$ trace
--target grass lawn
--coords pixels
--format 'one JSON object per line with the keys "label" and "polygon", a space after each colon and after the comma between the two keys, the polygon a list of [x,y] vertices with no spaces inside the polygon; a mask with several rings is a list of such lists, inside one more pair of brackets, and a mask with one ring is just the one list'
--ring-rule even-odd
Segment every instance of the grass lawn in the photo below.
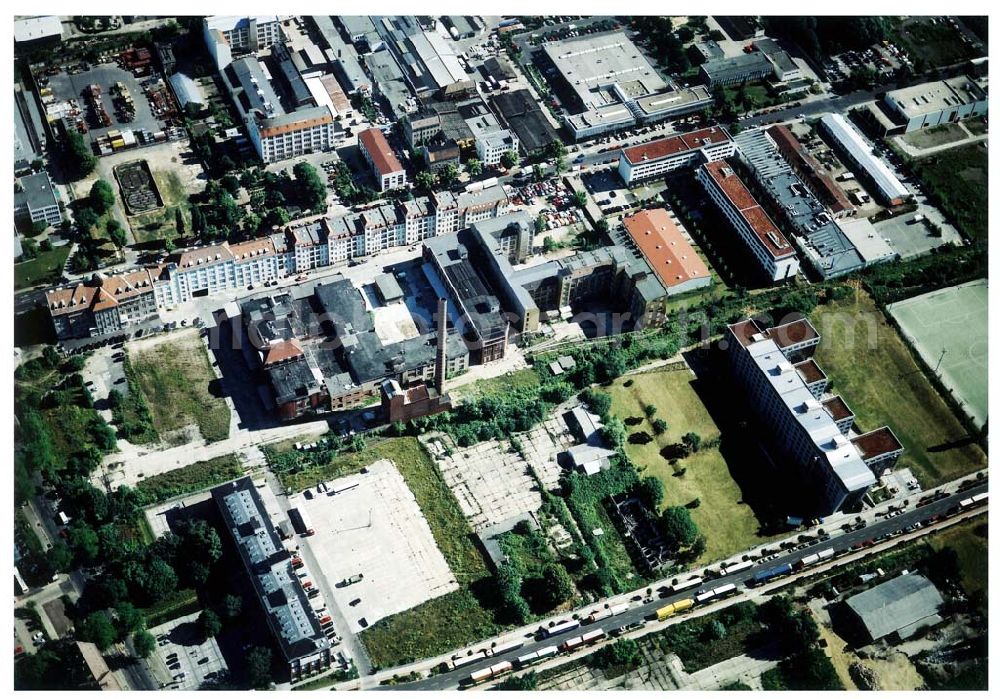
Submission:
{"label": "grass lawn", "polygon": [[947,218],[954,223],[963,235],[971,239],[986,242],[988,225],[988,154],[984,142],[948,149],[928,157],[911,161],[916,175],[925,183],[929,195],[936,201]]}
{"label": "grass lawn", "polygon": [[205,461],[198,462],[187,466],[147,478],[137,483],[135,487],[143,497],[144,502],[148,505],[159,503],[172,498],[202,490],[239,477],[243,475],[243,468],[235,455],[230,454]]}
{"label": "grass lawn", "polygon": [[46,252],[40,252],[34,259],[14,264],[14,288],[17,290],[41,284],[47,284],[56,280],[61,276],[63,267],[69,254],[71,246],[65,245]]}
{"label": "grass lawn", "polygon": [[988,547],[984,529],[987,525],[986,517],[977,518],[949,528],[929,538],[929,542],[936,551],[949,547],[957,553],[963,588],[970,594],[979,591],[986,591],[988,584]]}
{"label": "grass lawn", "polygon": [[156,210],[129,217],[129,225],[137,244],[176,238],[178,234],[176,227],[176,213],[179,209],[183,218],[186,232],[191,230],[191,221],[187,195],[179,178],[175,172],[167,171],[155,171],[153,176],[164,205]]}
{"label": "grass lawn", "polygon": [[833,383],[830,390],[841,395],[854,412],[860,429],[865,430],[888,424],[906,448],[898,466],[910,468],[926,489],[977,470],[986,465],[986,456],[976,444],[966,443],[967,433],[942,398],[938,395],[900,338],[867,294],[859,293],[858,297],[817,307],[811,319],[823,338],[814,357]]}
{"label": "grass lawn", "polygon": [[506,375],[493,378],[485,379],[457,387],[449,392],[455,395],[465,398],[471,398],[504,394],[511,390],[523,387],[533,387],[539,384],[539,376],[533,368],[525,368]]}
{"label": "grass lawn", "polygon": [[152,414],[154,426],[161,436],[191,424],[197,424],[203,438],[209,442],[218,441],[229,437],[230,411],[223,398],[212,396],[208,385],[216,380],[208,355],[197,332],[189,331],[147,349],[129,349],[129,358]]}
{"label": "grass lawn", "polygon": [[902,137],[911,146],[922,149],[938,146],[965,139],[969,135],[956,123],[947,123],[941,125],[915,131]]}
{"label": "grass lawn", "polygon": [[[695,453],[678,461],[677,468],[686,468],[685,474],[679,477],[661,452],[663,448],[679,443],[684,433],[695,432],[701,437],[703,443],[718,440],[720,432],[693,387],[693,379],[689,371],[662,371],[620,378],[608,389],[613,401],[612,412],[623,420],[642,417],[642,422],[634,426],[625,425],[630,436],[644,431],[654,439],[645,445],[626,440],[626,453],[639,466],[641,476],[653,475],[662,481],[665,494],[663,506],[685,505],[697,498],[701,501],[700,506],[692,510],[692,517],[706,538],[707,548],[699,562],[717,560],[765,541],[757,534],[760,524],[750,507],[742,502],[741,490],[730,474],[728,465],[716,446],[705,446]],[[669,427],[663,435],[654,435],[650,421],[643,416],[646,405],[654,405],[657,409],[655,417],[666,421]],[[624,385],[627,380],[633,381],[631,386]]]}
{"label": "grass lawn", "polygon": [[360,638],[375,665],[382,667],[389,667],[415,660],[422,657],[431,657],[496,634],[502,629],[494,621],[490,610],[484,609],[479,599],[466,586],[446,595],[432,599],[417,607],[381,620],[360,634]]}

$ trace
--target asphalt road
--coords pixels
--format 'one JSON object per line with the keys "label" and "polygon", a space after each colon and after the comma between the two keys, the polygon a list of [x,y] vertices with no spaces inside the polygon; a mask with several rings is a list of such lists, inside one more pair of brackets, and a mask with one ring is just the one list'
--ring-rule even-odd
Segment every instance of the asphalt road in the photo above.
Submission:
{"label": "asphalt road", "polygon": [[[747,582],[758,572],[787,563],[792,564],[817,551],[833,548],[837,555],[849,551],[853,545],[886,535],[935,515],[943,514],[962,500],[987,490],[986,482],[889,519],[881,519],[860,530],[848,532],[839,530],[828,532],[832,538],[826,541],[818,541],[805,548],[782,555],[767,562],[729,576],[723,576],[704,583],[701,587],[676,594],[631,602],[634,606],[626,613],[582,628],[588,631],[599,629],[609,632],[626,624],[642,621],[655,615],[656,609],[676,601],[693,597],[696,593],[731,583],[745,592]],[[499,657],[486,658],[453,671],[419,681],[379,688],[413,690],[453,690],[472,673],[502,661],[516,658],[548,646],[558,644],[579,633],[571,632],[552,639],[534,640],[534,632],[525,636],[525,646]]]}

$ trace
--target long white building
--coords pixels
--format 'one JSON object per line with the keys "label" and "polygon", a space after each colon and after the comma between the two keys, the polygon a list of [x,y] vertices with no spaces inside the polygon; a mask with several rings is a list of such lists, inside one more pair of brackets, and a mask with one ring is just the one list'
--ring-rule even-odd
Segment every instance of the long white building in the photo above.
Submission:
{"label": "long white building", "polygon": [[656,140],[622,149],[619,159],[618,171],[626,185],[662,176],[672,171],[730,157],[735,153],[735,143],[725,129],[719,126],[713,126],[704,129]]}
{"label": "long white building", "polygon": [[58,339],[110,335],[152,318],[159,309],[185,302],[198,295],[210,295],[237,290],[356,258],[364,257],[454,232],[481,221],[502,216],[510,210],[509,199],[500,185],[477,192],[456,195],[446,191],[404,202],[379,206],[362,212],[323,218],[290,226],[283,232],[238,243],[225,243],[175,251],[157,265],[110,277],[96,277],[91,281],[51,290],[45,296]]}

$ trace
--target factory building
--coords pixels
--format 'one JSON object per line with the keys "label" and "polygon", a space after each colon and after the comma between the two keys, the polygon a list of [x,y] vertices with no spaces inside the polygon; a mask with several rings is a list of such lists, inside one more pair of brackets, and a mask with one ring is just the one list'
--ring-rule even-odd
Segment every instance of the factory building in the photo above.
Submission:
{"label": "factory building", "polygon": [[249,476],[212,489],[212,496],[255,592],[257,601],[263,611],[267,624],[279,648],[293,683],[309,675],[326,670],[332,665],[332,644],[322,630],[318,618],[292,565],[292,555],[283,545],[254,482]]}
{"label": "factory building", "polygon": [[949,79],[929,82],[886,92],[885,102],[893,114],[904,123],[904,133],[924,128],[954,122],[971,117],[988,113],[988,96],[984,89],[968,76],[959,76]]}
{"label": "factory building", "polygon": [[372,169],[380,192],[401,188],[406,185],[406,173],[381,130],[376,128],[370,128],[358,133],[358,144],[362,155]]}
{"label": "factory building", "polygon": [[882,159],[875,155],[872,147],[840,113],[831,113],[823,116],[820,120],[821,129],[829,137],[840,154],[856,174],[862,175],[875,189],[883,203],[896,207],[914,196],[899,180]]}
{"label": "factory building", "polygon": [[659,208],[640,211],[625,218],[623,224],[631,242],[650,266],[657,278],[671,296],[711,286],[712,280],[706,264],[683,235],[665,209]]}
{"label": "factory building", "polygon": [[248,16],[247,17],[229,16],[210,16],[203,19],[203,36],[208,50],[214,61],[216,69],[220,71],[224,69],[232,62],[234,54],[252,53],[281,41],[283,37],[278,17],[273,15]]}

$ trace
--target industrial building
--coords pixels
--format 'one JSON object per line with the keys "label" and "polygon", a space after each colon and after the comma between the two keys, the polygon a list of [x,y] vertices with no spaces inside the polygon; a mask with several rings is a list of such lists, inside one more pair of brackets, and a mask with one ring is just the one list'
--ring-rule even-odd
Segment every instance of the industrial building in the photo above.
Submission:
{"label": "industrial building", "polygon": [[988,97],[986,91],[969,76],[958,76],[948,79],[923,83],[887,92],[885,96],[885,103],[895,115],[905,124],[903,130],[906,133],[923,128],[956,121],[970,117],[982,115],[988,113]]}
{"label": "industrial building", "polygon": [[376,128],[371,128],[358,133],[358,144],[360,152],[371,168],[378,185],[378,191],[383,192],[404,187],[407,181],[405,170],[393,151],[381,130]]}
{"label": "industrial building", "polygon": [[573,97],[572,113],[564,119],[575,140],[586,139],[600,134],[625,128],[637,123],[652,123],[702,109],[712,103],[711,95],[702,87],[680,88],[665,81],[624,32],[618,31],[547,42],[542,45],[542,53],[557,72],[559,82]]}
{"label": "industrial building", "polygon": [[752,253],[760,270],[773,282],[785,281],[794,277],[799,272],[799,260],[792,246],[745,186],[728,161],[720,160],[703,164],[697,174],[698,181],[702,184],[709,196],[739,235],[744,246]]}
{"label": "industrial building", "polygon": [[889,168],[873,151],[872,147],[850,123],[840,113],[829,113],[820,118],[820,125],[823,131],[832,141],[842,158],[849,163],[855,173],[863,176],[873,186],[882,201],[889,206],[897,206],[913,196]]}
{"label": "industrial building", "polygon": [[933,583],[925,577],[917,573],[905,573],[847,599],[845,604],[856,627],[869,642],[892,636],[900,640],[909,638],[922,629],[942,622],[940,614],[944,605],[944,599]]}
{"label": "industrial building", "polygon": [[754,42],[752,52],[730,57],[712,57],[700,66],[700,74],[710,89],[770,79],[778,83],[789,83],[803,78],[802,72],[787,52],[782,49],[771,39],[762,38]]}
{"label": "industrial building", "polygon": [[761,129],[743,131],[735,138],[740,163],[745,167],[754,184],[763,192],[765,205],[778,225],[794,235],[803,257],[822,279],[833,278],[864,268],[866,261],[829,211],[811,190],[794,173],[792,167],[779,151],[769,132]]}
{"label": "industrial building", "polygon": [[372,77],[372,95],[381,98],[387,107],[392,120],[399,121],[407,114],[417,109],[416,99],[412,93],[404,73],[391,53],[384,49],[363,56],[363,63],[368,72]]}
{"label": "industrial building", "polygon": [[32,94],[24,89],[20,83],[14,83],[14,174],[19,175],[29,173],[33,162],[43,157],[47,150],[46,133],[45,124]]}
{"label": "industrial building", "polygon": [[852,437],[853,415],[838,408],[843,403],[821,400],[828,383],[824,374],[810,360],[821,337],[808,320],[802,319],[765,329],[751,319],[728,325],[725,342],[734,377],[747,397],[747,405],[766,432],[773,462],[799,480],[804,489],[801,507],[823,516],[858,506],[862,498],[888,468],[895,464],[904,449],[888,427]]}
{"label": "industrial building", "polygon": [[788,127],[782,124],[769,127],[766,131],[778,150],[791,167],[793,172],[805,182],[831,213],[836,220],[856,213],[856,208],[850,201],[842,188],[831,175],[827,174],[824,169],[799,141]]}
{"label": "industrial building", "polygon": [[330,668],[332,659],[332,645],[321,628],[318,618],[292,565],[292,554],[284,547],[252,478],[245,477],[212,489],[212,496],[253,587],[269,628],[280,650],[293,682]]}
{"label": "industrial building", "polygon": [[15,18],[13,25],[14,42],[18,50],[39,48],[60,43],[63,35],[63,28],[61,18],[57,16],[36,16],[30,17]]}
{"label": "industrial building", "polygon": [[619,159],[618,170],[620,176],[627,185],[662,176],[669,172],[683,168],[693,167],[704,163],[731,157],[735,151],[735,144],[725,129],[720,126],[712,126],[697,131],[675,135],[622,149]]}
{"label": "industrial building", "polygon": [[665,209],[658,208],[640,211],[623,219],[623,226],[631,242],[646,261],[669,295],[681,294],[710,286],[712,281],[706,264],[683,235]]}
{"label": "industrial building", "polygon": [[519,153],[519,143],[516,135],[511,131],[502,127],[495,116],[487,110],[484,104],[482,111],[486,112],[466,120],[474,136],[477,156],[484,166],[499,166],[502,157],[508,152]]}
{"label": "industrial building", "polygon": [[558,134],[549,122],[541,107],[528,90],[523,89],[498,93],[490,97],[490,103],[496,115],[517,137],[523,155],[529,156],[543,152],[553,144],[560,141]]}
{"label": "industrial building", "polygon": [[344,41],[330,16],[314,15],[309,17],[326,43],[325,55],[333,70],[334,75],[348,95],[353,95],[360,92],[369,92],[371,88],[371,80],[362,67],[355,47],[350,43]]}
{"label": "industrial building", "polygon": [[54,186],[45,170],[35,174],[27,175],[16,180],[14,195],[14,214],[15,218],[25,217],[33,223],[43,223],[50,227],[60,224],[62,220],[62,213],[60,209],[59,202]]}
{"label": "industrial building", "polygon": [[[253,56],[246,56],[229,63],[221,73],[233,100],[242,116],[252,143],[259,157],[266,163],[276,162],[308,153],[329,150],[335,146],[335,118],[327,106],[315,106],[304,84],[301,105],[297,104],[291,111],[286,111],[257,58]],[[288,70],[295,70],[288,64]]]}

